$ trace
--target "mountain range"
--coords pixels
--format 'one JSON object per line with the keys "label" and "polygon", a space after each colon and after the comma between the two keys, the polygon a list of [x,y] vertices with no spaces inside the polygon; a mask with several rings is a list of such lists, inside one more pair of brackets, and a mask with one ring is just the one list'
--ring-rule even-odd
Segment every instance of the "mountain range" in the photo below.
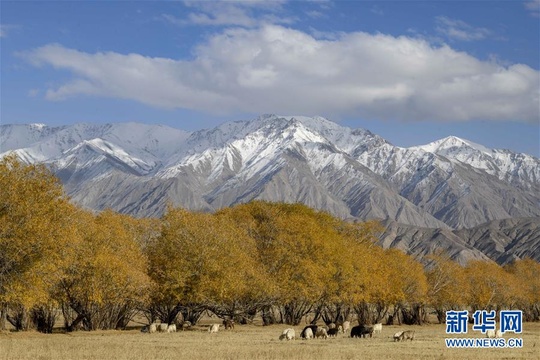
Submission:
{"label": "mountain range", "polygon": [[[195,210],[210,211],[255,199],[303,203],[311,207],[327,211],[343,219],[382,219],[387,225],[387,233],[410,239],[411,229],[439,229],[448,238],[459,237],[464,241],[462,250],[454,249],[454,257],[461,259],[480,258],[484,255],[502,263],[515,256],[531,256],[530,252],[520,251],[511,255],[481,250],[482,237],[471,230],[495,222],[507,219],[527,219],[529,226],[540,217],[540,160],[530,155],[488,148],[470,141],[451,136],[426,145],[405,148],[395,146],[381,137],[363,129],[349,129],[321,117],[263,115],[251,121],[228,122],[214,128],[188,132],[165,126],[134,123],[96,124],[82,124],[54,127],[37,124],[0,126],[0,157],[13,152],[27,163],[46,163],[62,181],[69,196],[81,206],[96,210],[108,208],[141,217],[161,215],[169,204]],[[380,244],[393,244],[383,236]],[[434,237],[433,233],[422,230],[426,237]],[[537,238],[525,248],[539,244]]]}

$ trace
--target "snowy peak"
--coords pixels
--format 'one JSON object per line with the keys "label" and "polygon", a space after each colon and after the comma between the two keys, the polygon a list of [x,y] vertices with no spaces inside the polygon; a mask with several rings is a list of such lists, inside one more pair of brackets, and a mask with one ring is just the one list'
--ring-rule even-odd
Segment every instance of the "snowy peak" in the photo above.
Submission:
{"label": "snowy peak", "polygon": [[430,153],[443,154],[446,152],[452,151],[457,149],[461,151],[465,148],[473,149],[473,150],[481,152],[491,156],[492,150],[482,145],[454,136],[450,136],[445,138],[444,138],[422,146],[412,147],[412,149],[420,149]]}
{"label": "snowy peak", "polygon": [[78,157],[78,154],[83,153],[85,154],[86,162],[88,162],[88,152],[95,154],[95,157],[108,159],[117,164],[119,164],[130,169],[135,173],[139,175],[143,175],[149,173],[156,165],[156,163],[148,163],[145,161],[129,154],[125,150],[114,144],[99,138],[89,140],[85,140],[63,154],[62,160],[58,160],[54,163],[61,169],[65,167],[65,164],[73,162]]}
{"label": "snowy peak", "polygon": [[[263,176],[263,171],[268,169],[267,165],[275,161],[287,151],[294,150],[301,144],[323,144],[331,146],[328,140],[305,126],[304,124],[293,117],[280,117],[273,115],[264,115],[252,121],[229,122],[210,130],[203,130],[193,133],[186,142],[185,150],[178,153],[167,163],[163,170],[159,172],[158,176],[166,178],[174,177],[186,171],[187,166],[199,173],[208,173],[205,183],[211,183],[222,177],[224,172],[237,171],[236,177],[248,178],[256,174]],[[203,169],[213,169],[209,172]]]}
{"label": "snowy peak", "polygon": [[448,137],[423,146],[408,148],[396,147],[381,137],[363,129],[353,129],[342,126],[322,117],[270,114],[248,121],[231,121],[210,129],[188,132],[164,126],[133,123],[91,124],[51,127],[37,124],[0,126],[0,157],[12,150],[27,163],[41,162],[49,165],[56,170],[74,201],[97,210],[109,207],[139,216],[160,215],[168,202],[188,208],[211,210],[255,199],[304,203],[314,208],[327,210],[341,217],[392,219],[398,222],[429,227],[470,227],[493,219],[540,216],[540,159],[504,150],[492,150],[464,139]]}
{"label": "snowy peak", "polygon": [[42,124],[32,124],[24,125],[15,124],[11,125],[0,125],[0,154],[4,153],[10,150],[15,150],[27,147],[51,135],[61,128],[53,128],[45,126]]}
{"label": "snowy peak", "polygon": [[413,147],[408,149],[418,149],[442,156],[452,161],[457,161],[477,169],[482,170],[514,185],[528,189],[536,189],[540,190],[540,160],[527,154],[515,153],[508,150],[491,149],[479,144],[453,136],[451,136],[423,146]]}

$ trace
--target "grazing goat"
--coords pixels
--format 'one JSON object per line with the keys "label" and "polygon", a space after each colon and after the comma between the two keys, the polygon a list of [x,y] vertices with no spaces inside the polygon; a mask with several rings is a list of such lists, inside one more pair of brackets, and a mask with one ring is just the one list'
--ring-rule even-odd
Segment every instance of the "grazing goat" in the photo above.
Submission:
{"label": "grazing goat", "polygon": [[217,324],[212,324],[209,328],[209,330],[208,328],[209,333],[217,333],[219,330],[219,326],[221,325]]}
{"label": "grazing goat", "polygon": [[[397,340],[397,341],[401,341],[410,339],[412,341],[414,338],[415,331],[402,331]],[[394,337],[395,339],[395,336]]]}
{"label": "grazing goat", "polygon": [[316,338],[322,337],[327,340],[328,336],[326,329],[322,327],[318,327],[315,334]]}
{"label": "grazing goat", "polygon": [[400,332],[395,333],[393,337],[394,341],[394,342],[399,341],[400,341],[401,336],[403,332],[404,331],[400,331]]}
{"label": "grazing goat", "polygon": [[289,329],[285,329],[280,336],[279,339],[282,340],[286,339],[287,341],[296,339],[295,338],[295,330],[291,328],[287,328]]}
{"label": "grazing goat", "polygon": [[351,336],[352,338],[357,337],[363,337],[365,338],[368,334],[371,338],[373,333],[373,327],[371,326],[363,325],[359,325],[354,327],[351,329]]}
{"label": "grazing goat", "polygon": [[344,333],[349,330],[350,326],[350,321],[344,321],[343,323],[339,324],[338,323],[338,328],[341,333]]}
{"label": "grazing goat", "polygon": [[337,337],[337,335],[339,332],[340,331],[336,328],[332,328],[334,329],[329,329],[327,333],[329,337]]}
{"label": "grazing goat", "polygon": [[306,331],[309,329],[311,333],[311,339],[317,332],[318,326],[316,325],[307,325],[302,331],[300,337],[306,339],[308,338],[305,335]]}
{"label": "grazing goat", "polygon": [[234,320],[230,319],[226,319],[222,321],[224,322],[223,323],[225,330],[232,329],[230,330],[234,330]]}
{"label": "grazing goat", "polygon": [[167,329],[167,333],[169,333],[176,332],[177,330],[176,326],[175,324],[171,324],[169,325],[168,325]]}
{"label": "grazing goat", "polygon": [[302,332],[301,334],[301,338],[308,340],[309,339],[313,339],[313,332],[311,328],[310,327],[306,327]]}

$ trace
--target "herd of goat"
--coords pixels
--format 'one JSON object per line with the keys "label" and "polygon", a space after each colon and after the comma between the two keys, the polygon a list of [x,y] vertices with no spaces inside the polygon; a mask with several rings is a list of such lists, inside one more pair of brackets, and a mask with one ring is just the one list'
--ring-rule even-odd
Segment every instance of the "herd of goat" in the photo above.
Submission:
{"label": "herd of goat", "polygon": [[[317,338],[322,338],[326,339],[330,337],[336,337],[339,333],[344,334],[350,329],[350,337],[355,338],[366,337],[368,334],[370,338],[375,333],[382,333],[382,323],[371,325],[358,325],[350,328],[350,322],[346,321],[339,324],[331,323],[325,326],[311,325],[306,325],[300,334],[300,338],[307,340]],[[152,333],[161,332],[173,333],[177,331],[177,327],[175,324],[157,323],[153,323],[142,328],[142,332]],[[413,340],[415,331],[401,331],[393,334],[393,341]],[[296,340],[296,334],[294,328],[286,328],[279,337],[280,340]],[[234,320],[225,319],[222,325],[226,330],[230,329],[234,329]],[[216,333],[219,331],[221,324],[211,324],[208,328],[208,333]],[[181,329],[184,330],[191,328],[191,323],[187,321],[181,325]]]}

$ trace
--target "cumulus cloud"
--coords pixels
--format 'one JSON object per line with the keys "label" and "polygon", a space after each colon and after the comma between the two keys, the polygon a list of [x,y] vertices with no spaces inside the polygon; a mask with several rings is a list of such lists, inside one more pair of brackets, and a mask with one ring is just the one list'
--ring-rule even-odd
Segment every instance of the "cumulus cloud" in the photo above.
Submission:
{"label": "cumulus cloud", "polygon": [[463,21],[449,18],[444,16],[436,17],[436,24],[437,22],[436,30],[450,39],[455,40],[468,41],[481,40],[487,37],[490,33],[489,29],[484,28],[480,28],[474,27],[470,25]]}
{"label": "cumulus cloud", "polygon": [[516,64],[505,66],[492,62],[479,60],[463,52],[459,52],[446,45],[436,47],[423,39],[357,32],[337,34],[335,39],[317,39],[307,33],[275,25],[268,25],[256,29],[240,28],[228,29],[211,37],[194,49],[195,58],[190,61],[111,52],[87,53],[52,44],[21,54],[35,66],[47,65],[71,71],[73,79],[62,86],[48,89],[46,95],[49,100],[60,100],[79,95],[107,96],[134,100],[153,106],[165,108],[182,108],[215,113],[273,113],[316,114],[336,116],[354,115],[372,119],[384,119],[462,121],[477,119],[537,122],[539,118],[539,72],[526,65]]}

